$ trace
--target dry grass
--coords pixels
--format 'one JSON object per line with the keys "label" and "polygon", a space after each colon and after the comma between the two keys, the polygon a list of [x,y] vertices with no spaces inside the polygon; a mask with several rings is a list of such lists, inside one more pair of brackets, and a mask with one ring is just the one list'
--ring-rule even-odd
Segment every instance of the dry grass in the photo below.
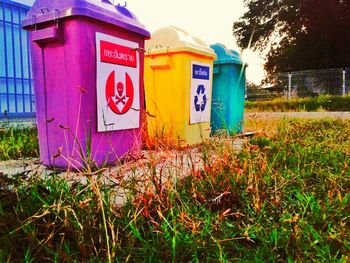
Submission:
{"label": "dry grass", "polygon": [[270,137],[274,135],[277,131],[279,126],[285,121],[284,119],[274,118],[262,118],[253,113],[249,113],[251,114],[246,114],[246,117],[244,121],[244,131],[247,132],[257,132],[260,134],[265,135]]}

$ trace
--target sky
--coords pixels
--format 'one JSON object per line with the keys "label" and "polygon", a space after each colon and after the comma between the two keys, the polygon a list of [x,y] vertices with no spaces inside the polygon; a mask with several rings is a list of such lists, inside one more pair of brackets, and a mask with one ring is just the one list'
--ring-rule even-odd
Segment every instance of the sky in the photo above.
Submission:
{"label": "sky", "polygon": [[[150,0],[146,1],[134,0],[130,0],[122,1],[114,0],[115,5],[118,3],[123,4],[127,1],[127,6],[151,32],[161,27],[171,25],[179,27],[187,31],[192,35],[200,38],[208,44],[220,43],[225,45],[227,48],[236,50],[242,52],[237,46],[235,39],[232,34],[232,24],[236,21],[244,14],[245,8],[243,4],[243,0],[218,0],[214,1],[192,0]],[[242,55],[245,62],[249,65],[247,69],[247,80],[258,84],[263,77],[263,60],[259,58],[258,54],[248,50],[244,50]]]}
{"label": "sky", "polygon": [[[247,80],[258,84],[263,77],[263,60],[259,58],[258,54],[248,50],[243,51],[238,48],[235,39],[232,34],[232,24],[236,21],[244,14],[245,8],[243,4],[243,0],[218,0],[214,1],[192,0],[149,0],[145,1],[137,0],[127,0],[123,1],[115,0],[110,0],[111,2],[123,4],[127,2],[128,9],[134,13],[150,32],[152,32],[159,28],[170,25],[179,27],[187,31],[192,35],[200,38],[205,41],[208,45],[216,43],[224,44],[227,48],[236,50],[241,52],[244,61],[249,65],[247,69]],[[21,2],[25,4],[32,4],[35,0],[17,0],[17,2]]]}

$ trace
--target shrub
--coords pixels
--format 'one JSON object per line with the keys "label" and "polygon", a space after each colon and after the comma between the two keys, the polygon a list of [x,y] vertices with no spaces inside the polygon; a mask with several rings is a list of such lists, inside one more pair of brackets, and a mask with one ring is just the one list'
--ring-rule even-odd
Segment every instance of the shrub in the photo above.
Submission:
{"label": "shrub", "polygon": [[324,109],[326,111],[350,111],[350,95],[346,96],[333,96],[327,95],[325,96],[321,96],[310,98],[290,99],[292,100],[282,99],[276,99],[269,101],[247,101],[245,104],[245,109],[250,112],[269,111],[281,112],[290,111],[316,111],[320,109]]}

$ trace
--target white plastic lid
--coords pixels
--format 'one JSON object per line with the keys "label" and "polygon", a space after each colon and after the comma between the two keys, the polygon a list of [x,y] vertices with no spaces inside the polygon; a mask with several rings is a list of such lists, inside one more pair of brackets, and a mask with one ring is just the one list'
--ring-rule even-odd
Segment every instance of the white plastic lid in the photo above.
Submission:
{"label": "white plastic lid", "polygon": [[176,52],[185,51],[202,54],[208,56],[215,58],[216,57],[215,53],[204,41],[197,37],[194,37],[184,30],[173,26],[161,28],[151,34],[151,39],[145,42],[145,47],[148,54],[157,54],[169,52]]}

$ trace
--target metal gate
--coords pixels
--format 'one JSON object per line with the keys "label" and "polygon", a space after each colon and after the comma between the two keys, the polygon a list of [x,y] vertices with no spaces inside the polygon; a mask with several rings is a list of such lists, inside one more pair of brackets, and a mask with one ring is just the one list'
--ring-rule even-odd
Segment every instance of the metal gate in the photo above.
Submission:
{"label": "metal gate", "polygon": [[31,68],[28,36],[26,31],[22,30],[21,26],[21,22],[25,17],[30,8],[27,6],[7,0],[0,0],[0,118],[22,118],[35,116],[35,110],[34,93]]}

